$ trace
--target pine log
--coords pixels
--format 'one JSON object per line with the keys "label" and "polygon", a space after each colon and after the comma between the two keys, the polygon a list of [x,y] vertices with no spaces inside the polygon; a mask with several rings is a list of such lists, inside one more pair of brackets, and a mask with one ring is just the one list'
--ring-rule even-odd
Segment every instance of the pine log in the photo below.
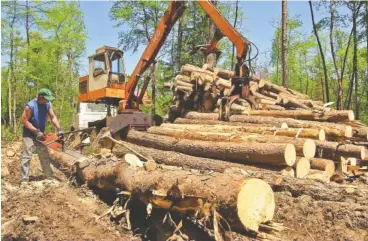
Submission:
{"label": "pine log", "polygon": [[330,183],[330,177],[323,171],[313,169],[309,171],[311,172],[305,177],[308,179],[318,180],[325,183]]}
{"label": "pine log", "polygon": [[264,95],[274,99],[277,100],[278,96],[279,95],[270,91],[265,90],[261,89],[263,90],[260,90],[260,93]]}
{"label": "pine log", "polygon": [[331,160],[319,158],[311,158],[310,161],[311,168],[323,171],[326,176],[330,177],[334,174],[335,170],[335,165],[333,161]]}
{"label": "pine log", "polygon": [[[325,134],[323,130],[319,130],[315,129],[307,128],[300,129],[292,128],[285,129],[267,126],[257,125],[252,124],[246,125],[241,126],[227,125],[223,122],[219,122],[219,124],[215,125],[207,125],[203,124],[210,121],[206,120],[199,120],[185,119],[179,118],[174,122],[180,124],[163,124],[162,126],[164,127],[180,129],[204,131],[209,132],[233,132],[237,131],[242,132],[246,132],[279,136],[299,137],[315,139],[321,140],[325,140]],[[182,125],[184,124],[190,124],[188,125]]]}
{"label": "pine log", "polygon": [[368,139],[368,127],[353,127],[352,129],[353,137],[357,138],[358,139],[362,139],[363,141],[367,141]]}
{"label": "pine log", "polygon": [[191,83],[191,78],[189,76],[183,75],[178,75],[175,77],[175,81],[180,81],[188,83]]}
{"label": "pine log", "polygon": [[266,164],[277,166],[291,166],[294,164],[296,157],[296,153],[295,146],[291,144],[273,144],[259,143],[244,145],[236,143],[220,142],[197,141],[184,139],[179,139],[171,137],[163,136],[147,133],[138,132],[133,130],[130,130],[127,136],[127,141],[132,143],[163,150],[169,150],[200,157],[212,158],[222,160],[243,163]]}
{"label": "pine log", "polygon": [[195,72],[202,73],[206,74],[211,75],[213,76],[214,74],[210,71],[208,71],[196,66],[188,64],[186,64],[181,67],[181,72],[187,73],[188,72],[190,73]]}
{"label": "pine log", "polygon": [[254,143],[271,143],[292,144],[295,146],[297,155],[302,155],[308,158],[314,157],[316,152],[316,146],[313,140],[309,139],[293,138],[282,136],[261,135],[257,134],[247,133],[242,133],[240,134],[235,132],[229,133],[214,132],[192,131],[188,131],[181,129],[177,129],[161,127],[151,127],[148,129],[148,133],[160,135],[164,135],[173,137],[177,138],[181,138],[195,140],[230,142],[243,143],[241,142]]}
{"label": "pine log", "polygon": [[[270,186],[265,182],[259,179],[246,177],[240,173],[208,173],[200,174],[185,170],[173,169],[158,169],[147,172],[144,168],[134,167],[124,162],[111,162],[95,163],[87,160],[81,162],[77,161],[77,173],[80,179],[91,186],[114,191],[118,188],[122,190],[131,192],[131,197],[133,201],[138,199],[146,204],[151,203],[154,207],[161,208],[181,213],[195,217],[196,213],[200,215],[199,219],[213,217],[215,209],[235,230],[245,230],[258,231],[260,224],[272,220],[274,213],[275,205],[273,192]],[[56,154],[71,162],[73,158],[65,153]]]}
{"label": "pine log", "polygon": [[268,81],[266,81],[263,87],[263,89],[273,92],[277,94],[281,93],[290,94],[287,89],[286,89],[282,87],[272,83]]}
{"label": "pine log", "polygon": [[310,109],[309,107],[300,102],[292,96],[282,94],[281,92],[278,97],[277,102],[282,104],[283,106],[288,107],[299,108],[306,109]]}
{"label": "pine log", "polygon": [[237,115],[233,115],[229,117],[231,122],[239,122],[257,124],[272,124],[276,126],[276,127],[280,126],[285,122],[289,127],[294,128],[312,128],[323,129],[328,137],[335,137],[333,138],[339,137],[339,138],[343,137],[352,138],[352,127],[341,124],[332,123],[324,122],[309,121],[297,120],[289,118],[277,118],[270,116],[255,116]]}
{"label": "pine log", "polygon": [[304,99],[308,100],[310,99],[308,95],[304,94],[294,90],[288,88],[287,91],[288,91],[293,95],[300,99]]}
{"label": "pine log", "polygon": [[175,84],[178,86],[183,86],[193,88],[193,84],[185,82],[178,80],[176,80]]}
{"label": "pine log", "polygon": [[[123,141],[119,141],[119,143],[123,143],[123,145],[115,145],[111,151],[118,157],[124,157],[124,155],[128,153],[133,153],[129,150],[132,149],[145,157],[149,157],[153,159],[156,163],[165,165],[181,167],[187,169],[194,169],[203,171],[207,171],[224,172],[228,169],[242,169],[248,171],[266,171],[260,168],[265,168],[269,170],[278,170],[274,168],[266,166],[257,167],[248,165],[229,162],[224,161],[215,159],[207,158],[197,157],[190,155],[183,154],[178,152],[170,151],[165,151],[158,149],[150,148],[139,145],[137,145]],[[128,149],[123,146],[128,146],[130,149]]]}
{"label": "pine log", "polygon": [[315,141],[315,142],[317,146],[316,157],[334,160],[336,161],[337,160],[341,157],[354,157],[360,159],[364,159],[366,155],[364,146],[358,146],[350,144],[344,144],[336,142],[320,141]]}
{"label": "pine log", "polygon": [[266,110],[279,110],[277,111],[281,110],[285,110],[285,108],[279,105],[263,105],[261,109]]}
{"label": "pine log", "polygon": [[307,176],[311,168],[310,160],[304,157],[297,157],[296,161],[294,165],[294,166],[296,173],[296,177],[299,178],[303,178]]}
{"label": "pine log", "polygon": [[331,122],[343,122],[346,120],[354,120],[354,112],[350,110],[346,111],[330,111],[322,113],[317,113],[313,111],[309,110],[295,110],[275,111],[274,111],[253,110],[249,112],[249,115],[260,116],[268,116],[288,118],[307,120],[311,120]]}

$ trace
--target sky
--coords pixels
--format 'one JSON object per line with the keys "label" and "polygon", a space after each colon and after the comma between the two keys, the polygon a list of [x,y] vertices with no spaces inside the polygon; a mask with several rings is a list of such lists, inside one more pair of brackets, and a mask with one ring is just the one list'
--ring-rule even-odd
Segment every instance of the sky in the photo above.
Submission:
{"label": "sky", "polygon": [[[272,23],[281,19],[281,1],[240,1],[239,4],[243,11],[245,16],[242,23],[244,31],[242,33],[245,37],[257,45],[259,49],[261,61],[265,59],[265,55],[270,53],[271,47],[271,42],[275,29]],[[118,46],[118,33],[122,27],[114,27],[114,22],[110,21],[109,11],[114,2],[111,1],[80,1],[81,10],[84,12],[84,20],[88,35],[87,44],[86,42],[88,56],[94,53],[97,48],[103,45],[114,46]],[[288,1],[288,9],[290,17],[298,15],[303,24],[305,31],[313,32],[312,26],[308,1]],[[137,63],[143,51],[145,46],[142,46],[136,53],[128,52],[125,53],[125,59],[126,69],[128,74],[132,73],[136,63]],[[316,22],[326,13],[315,11]],[[86,55],[84,69],[81,73],[87,75],[87,65],[88,61]]]}

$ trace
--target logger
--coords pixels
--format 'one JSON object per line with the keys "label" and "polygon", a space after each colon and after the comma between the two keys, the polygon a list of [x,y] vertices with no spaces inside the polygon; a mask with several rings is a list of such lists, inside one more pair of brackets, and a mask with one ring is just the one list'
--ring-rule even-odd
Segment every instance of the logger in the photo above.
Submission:
{"label": "logger", "polygon": [[[171,30],[176,22],[184,13],[186,6],[186,1],[171,1],[163,17],[159,23],[151,39],[145,49],[132,74],[128,79],[124,73],[123,57],[124,53],[117,48],[104,46],[96,50],[95,54],[89,57],[89,74],[80,78],[79,83],[79,103],[103,103],[108,106],[108,110],[112,107],[117,108],[117,115],[113,116],[111,111],[107,111],[107,115],[105,119],[89,123],[89,126],[95,126],[97,132],[103,127],[107,126],[113,134],[117,133],[129,126],[139,129],[145,130],[153,124],[153,117],[145,114],[139,108],[143,101],[150,79],[149,77],[144,79],[141,90],[137,93],[137,87],[140,79],[147,69],[153,67],[155,63],[155,59]],[[216,7],[209,0],[201,1],[197,0],[197,4],[202,8],[217,27],[216,34],[209,44],[199,46],[195,49],[202,51],[206,55],[213,53],[219,53],[218,44],[222,37],[227,36],[236,48],[237,63],[235,67],[234,76],[232,76],[231,90],[228,95],[223,97],[221,114],[228,113],[231,105],[238,98],[247,99],[249,92],[249,83],[250,69],[247,64],[247,56],[249,59],[250,42],[244,37],[224,18]]]}

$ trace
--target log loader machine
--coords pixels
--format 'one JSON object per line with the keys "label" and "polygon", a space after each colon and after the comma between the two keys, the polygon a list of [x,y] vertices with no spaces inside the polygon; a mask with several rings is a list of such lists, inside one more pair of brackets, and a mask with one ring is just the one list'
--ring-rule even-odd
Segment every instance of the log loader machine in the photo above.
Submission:
{"label": "log loader machine", "polygon": [[[124,75],[123,52],[117,48],[104,46],[96,50],[95,54],[89,57],[89,74],[80,78],[79,83],[79,102],[96,103],[103,103],[107,105],[108,109],[112,106],[116,107],[118,111],[116,116],[112,116],[108,110],[107,118],[88,124],[91,126],[95,126],[97,131],[101,128],[107,126],[113,134],[117,133],[129,126],[138,129],[143,130],[152,125],[153,121],[152,117],[140,111],[139,107],[146,92],[150,79],[145,77],[143,86],[139,93],[135,93],[140,78],[150,66],[155,63],[155,59],[163,44],[177,20],[182,16],[186,7],[186,2],[182,1],[172,0],[162,18],[157,26],[153,35],[142,55],[129,79]],[[236,48],[236,54],[237,62],[235,68],[235,75],[231,80],[232,84],[232,88],[229,96],[223,96],[220,106],[220,119],[225,119],[223,115],[228,115],[230,106],[237,98],[241,97],[247,99],[249,92],[249,81],[250,71],[246,63],[249,56],[250,42],[237,31],[224,17],[215,6],[208,0],[197,0],[198,5],[202,8],[217,27],[216,34],[209,44],[199,46],[197,49],[202,51],[206,55],[213,53],[219,53],[218,44],[222,37],[227,36]]]}

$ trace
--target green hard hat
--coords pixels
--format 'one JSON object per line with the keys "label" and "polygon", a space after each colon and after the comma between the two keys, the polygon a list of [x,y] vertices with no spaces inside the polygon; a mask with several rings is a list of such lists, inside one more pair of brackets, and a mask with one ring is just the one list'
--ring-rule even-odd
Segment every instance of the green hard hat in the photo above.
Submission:
{"label": "green hard hat", "polygon": [[38,92],[38,96],[41,96],[45,98],[46,100],[51,101],[55,99],[56,98],[52,96],[52,92],[48,89],[47,88],[43,88]]}

